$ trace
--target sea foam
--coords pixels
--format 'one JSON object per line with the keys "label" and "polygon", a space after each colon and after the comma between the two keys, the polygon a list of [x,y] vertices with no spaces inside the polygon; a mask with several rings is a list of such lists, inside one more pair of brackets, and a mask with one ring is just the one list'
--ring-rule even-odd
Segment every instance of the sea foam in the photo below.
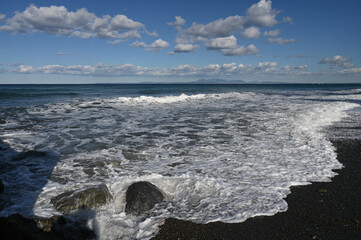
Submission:
{"label": "sea foam", "polygon": [[[39,192],[34,205],[21,201],[28,196],[26,190],[21,197],[12,199],[15,209],[10,207],[1,212],[2,216],[33,207],[33,214],[40,216],[59,214],[50,203],[51,198],[63,192],[105,182],[114,197],[114,201],[96,210],[93,216],[88,219],[88,225],[98,233],[100,239],[144,239],[152,237],[167,216],[203,223],[221,221],[230,223],[243,221],[250,217],[261,215],[271,215],[287,209],[287,204],[283,199],[290,191],[289,186],[308,184],[314,181],[328,181],[336,174],[331,170],[341,168],[334,151],[324,132],[325,128],[347,116],[347,110],[354,108],[357,104],[342,101],[345,96],[331,96],[338,101],[325,101],[326,96],[322,96],[322,101],[316,101],[318,94],[292,95],[277,92],[234,92],[190,95],[121,97],[86,100],[78,98],[63,102],[38,106],[16,113],[25,121],[12,120],[12,126],[1,131],[1,138],[17,151],[24,149],[35,149],[47,152],[54,151],[59,158],[54,166],[43,161],[38,164],[52,167],[51,176],[41,175],[46,173],[33,169],[38,175],[48,179]],[[124,214],[125,192],[130,184],[137,181],[150,181],[165,193],[166,201],[158,205],[146,216],[137,217]],[[14,172],[0,173],[5,180],[16,179],[16,184],[22,184],[25,178],[11,178],[18,173]],[[24,168],[21,173],[33,180],[35,186],[38,180]],[[20,164],[13,169],[25,167]]]}

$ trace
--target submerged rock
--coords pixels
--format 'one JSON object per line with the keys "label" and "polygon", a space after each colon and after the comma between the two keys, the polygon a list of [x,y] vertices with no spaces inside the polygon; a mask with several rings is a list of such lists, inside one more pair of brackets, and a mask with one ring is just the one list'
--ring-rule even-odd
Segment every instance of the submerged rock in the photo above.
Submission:
{"label": "submerged rock", "polygon": [[164,197],[160,189],[159,190],[156,186],[149,182],[141,181],[142,182],[137,182],[130,185],[126,192],[126,203],[125,212],[128,214],[132,214],[139,215],[151,209],[158,203],[163,201]]}
{"label": "submerged rock", "polygon": [[28,151],[17,154],[14,158],[13,156],[13,160],[17,161],[22,160],[29,157],[34,158],[44,157],[48,154],[45,152],[38,151],[32,150],[30,151]]}
{"label": "submerged rock", "polygon": [[54,205],[57,210],[63,213],[68,213],[75,210],[82,209],[93,209],[103,205],[110,201],[112,197],[108,189],[104,183],[100,185],[96,186],[85,189],[70,191],[61,194],[51,199],[51,203]]}

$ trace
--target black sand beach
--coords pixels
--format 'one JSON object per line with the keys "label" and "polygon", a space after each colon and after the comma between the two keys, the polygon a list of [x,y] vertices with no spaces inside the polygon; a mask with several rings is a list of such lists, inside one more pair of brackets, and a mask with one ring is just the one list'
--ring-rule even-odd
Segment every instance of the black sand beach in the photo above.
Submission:
{"label": "black sand beach", "polygon": [[334,140],[333,143],[336,149],[338,160],[344,165],[344,169],[335,171],[339,174],[333,178],[331,182],[317,182],[310,185],[302,186],[292,187],[291,192],[286,199],[289,207],[286,212],[279,213],[273,216],[257,217],[249,219],[242,223],[228,224],[220,222],[216,222],[207,224],[197,224],[172,218],[167,219],[158,234],[152,240],[159,240],[172,239],[176,240],[205,239],[307,239],[361,239],[361,140]]}

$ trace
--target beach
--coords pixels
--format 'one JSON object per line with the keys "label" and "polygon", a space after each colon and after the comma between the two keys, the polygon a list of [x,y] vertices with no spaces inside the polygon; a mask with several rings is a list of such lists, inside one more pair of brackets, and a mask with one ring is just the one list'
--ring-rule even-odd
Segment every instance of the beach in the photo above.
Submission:
{"label": "beach", "polygon": [[[49,238],[72,239],[122,240],[145,239],[319,239],[357,239],[360,223],[358,196],[360,192],[358,171],[360,162],[359,122],[360,116],[360,85],[354,85],[147,85],[45,85],[35,88],[30,85],[7,85],[1,90],[4,101],[0,103],[0,142],[0,175],[4,188],[1,198],[0,223],[5,239]],[[141,182],[157,192],[157,201],[147,197],[131,207],[126,206],[137,202],[128,197],[128,191]]]}
{"label": "beach", "polygon": [[332,182],[317,182],[310,185],[291,187],[291,193],[285,199],[288,204],[288,208],[286,212],[280,212],[273,216],[268,216],[251,218],[242,223],[228,224],[220,222],[216,222],[207,224],[197,224],[187,221],[183,221],[172,218],[167,219],[156,237],[152,238],[153,240],[162,239],[237,239],[361,239],[361,176],[360,172],[361,166],[361,141],[350,139],[338,140],[331,141],[336,149],[337,155],[337,159],[344,165],[344,169],[334,170],[339,174],[332,179]]}

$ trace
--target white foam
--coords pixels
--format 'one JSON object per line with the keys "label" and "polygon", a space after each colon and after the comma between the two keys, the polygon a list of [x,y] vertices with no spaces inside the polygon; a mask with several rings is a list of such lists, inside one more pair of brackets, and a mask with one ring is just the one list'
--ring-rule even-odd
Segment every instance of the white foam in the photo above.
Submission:
{"label": "white foam", "polygon": [[[84,102],[78,99],[66,103],[52,104],[28,110],[26,117],[35,121],[32,129],[19,127],[1,132],[0,137],[8,142],[14,148],[54,149],[61,157],[53,170],[54,179],[48,181],[37,198],[34,210],[35,215],[49,216],[57,213],[49,199],[65,191],[106,182],[115,200],[96,211],[89,224],[99,235],[101,239],[146,239],[152,236],[166,217],[173,217],[204,223],[216,221],[239,222],[253,216],[274,214],[287,209],[287,204],[283,199],[289,192],[289,186],[307,184],[313,181],[329,181],[335,174],[332,170],[343,166],[337,161],[331,144],[321,130],[348,115],[345,111],[359,105],[338,101],[307,101],[318,95],[298,96],[288,96],[247,92],[241,93],[204,94],[154,97],[147,96],[104,99]],[[124,214],[125,202],[125,191],[130,184],[137,181],[150,181],[164,192],[167,200],[152,210],[151,216],[132,217]],[[19,203],[18,210],[26,207]]]}

